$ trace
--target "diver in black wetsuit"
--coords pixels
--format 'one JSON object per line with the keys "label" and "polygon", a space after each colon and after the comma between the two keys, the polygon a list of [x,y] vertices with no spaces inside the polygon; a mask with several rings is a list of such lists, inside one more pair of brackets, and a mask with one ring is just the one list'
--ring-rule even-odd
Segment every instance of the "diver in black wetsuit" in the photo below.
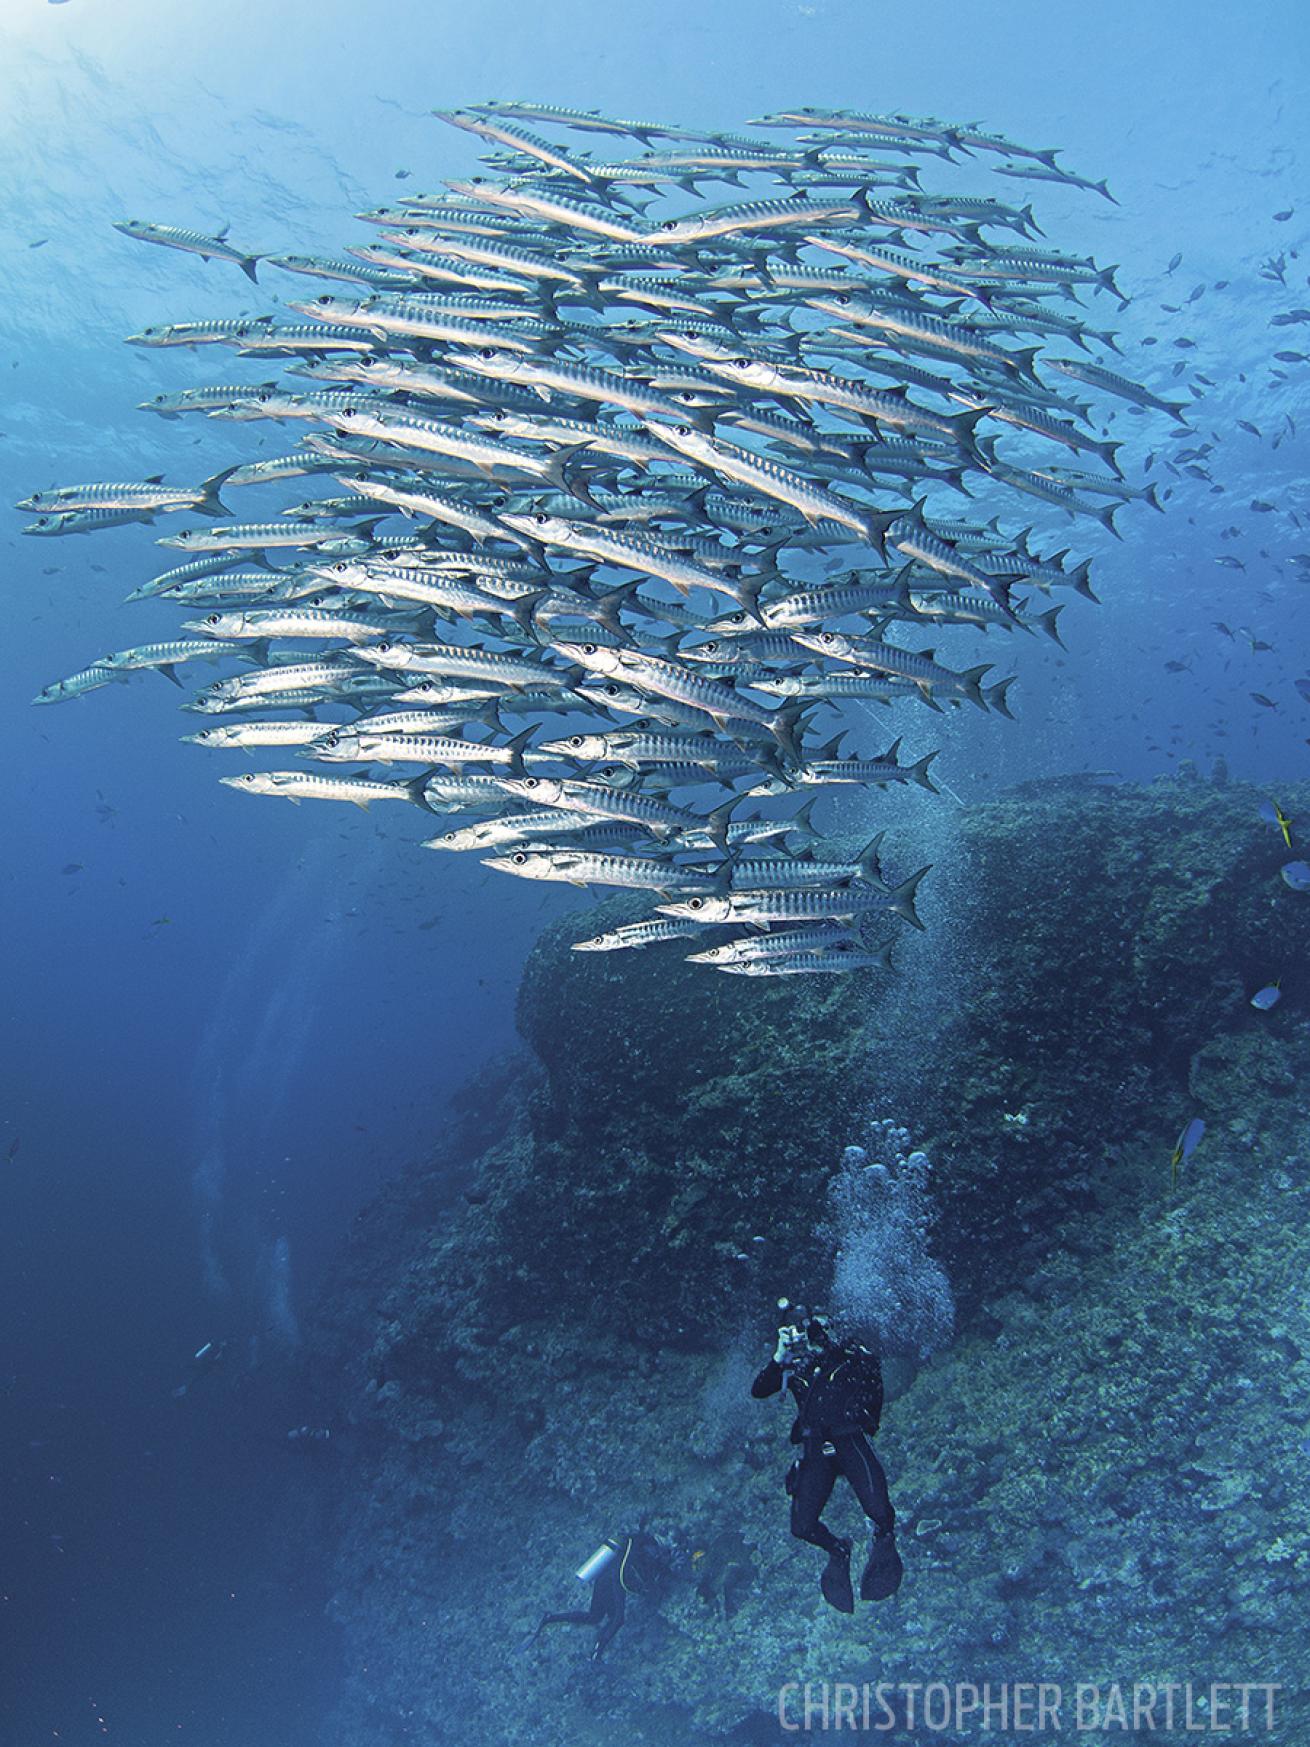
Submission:
{"label": "diver in black wetsuit", "polygon": [[605,1542],[577,1573],[582,1580],[594,1580],[590,1609],[545,1615],[527,1642],[532,1643],[545,1626],[558,1623],[597,1627],[597,1635],[591,1655],[599,1657],[624,1623],[628,1595],[648,1595],[657,1589],[668,1570],[664,1551],[654,1537],[642,1529],[633,1535],[615,1537]]}
{"label": "diver in black wetsuit", "polygon": [[866,1439],[878,1431],[883,1399],[881,1367],[877,1356],[859,1345],[836,1343],[822,1318],[799,1315],[781,1328],[773,1357],[752,1383],[752,1396],[765,1399],[787,1386],[798,1408],[790,1436],[801,1450],[788,1475],[787,1488],[791,1498],[791,1534],[829,1553],[820,1589],[831,1606],[847,1614],[855,1611],[850,1572],[851,1541],[833,1534],[820,1519],[839,1475],[846,1477],[874,1528],[872,1547],[861,1578],[860,1598],[873,1601],[890,1597],[900,1586],[903,1569],[894,1538],[895,1516],[882,1467]]}

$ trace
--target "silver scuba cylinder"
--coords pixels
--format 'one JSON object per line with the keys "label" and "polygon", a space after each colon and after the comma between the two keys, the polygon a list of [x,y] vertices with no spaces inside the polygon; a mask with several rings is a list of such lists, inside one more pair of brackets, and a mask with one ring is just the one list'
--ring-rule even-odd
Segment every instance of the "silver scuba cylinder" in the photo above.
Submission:
{"label": "silver scuba cylinder", "polygon": [[577,1580],[584,1582],[591,1582],[609,1568],[619,1556],[620,1548],[618,1542],[608,1538],[584,1563],[576,1572]]}

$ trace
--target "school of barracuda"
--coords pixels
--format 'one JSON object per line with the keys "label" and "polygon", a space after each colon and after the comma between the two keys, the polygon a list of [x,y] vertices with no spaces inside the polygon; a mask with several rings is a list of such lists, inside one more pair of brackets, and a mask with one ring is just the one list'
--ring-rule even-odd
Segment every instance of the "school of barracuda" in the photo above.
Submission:
{"label": "school of barracuda", "polygon": [[[50,704],[147,671],[208,659],[231,667],[183,707],[217,721],[186,737],[205,748],[289,751],[301,766],[221,777],[249,794],[400,804],[461,819],[429,841],[522,877],[649,892],[652,916],[576,944],[589,952],[684,940],[694,960],[741,976],[842,972],[888,964],[884,918],[920,926],[914,895],[927,868],[888,877],[875,840],[854,854],[827,843],[811,822],[816,799],[831,785],[933,784],[932,758],[843,748],[852,703],[1009,711],[1009,678],[941,665],[921,640],[934,628],[1046,632],[1059,641],[1052,591],[1092,593],[1087,562],[1035,551],[1019,511],[1028,499],[1106,524],[1134,491],[1076,395],[1086,388],[1181,417],[1183,411],[1096,361],[1115,345],[1082,297],[1118,293],[1112,269],[1038,245],[1032,208],[989,196],[926,192],[925,164],[991,163],[1004,177],[1108,190],[997,134],[925,119],[806,108],[760,117],[750,135],[699,132],[520,102],[436,113],[487,142],[490,171],[361,215],[381,236],[338,257],[258,256],[218,236],[125,220],[124,234],[255,270],[259,261],[335,285],[289,304],[303,322],[258,317],[147,327],[131,344],[229,347],[241,358],[286,361],[284,378],[188,389],[144,403],[159,415],[295,422],[300,443],[285,456],[226,469],[192,489],[151,481],[55,488],[26,498],[33,535],[69,534],[186,511],[212,519],[160,540],[186,560],[132,592],[183,606],[182,638],[107,654],[38,695]],[[291,481],[328,487],[270,521],[224,521],[238,488]],[[724,205],[701,197],[725,186],[746,196]],[[775,817],[757,801],[795,803]]]}

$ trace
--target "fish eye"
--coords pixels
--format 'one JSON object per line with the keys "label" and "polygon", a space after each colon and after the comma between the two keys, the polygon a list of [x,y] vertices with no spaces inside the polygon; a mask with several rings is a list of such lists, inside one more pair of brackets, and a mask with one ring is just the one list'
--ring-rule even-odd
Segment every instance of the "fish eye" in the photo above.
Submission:
{"label": "fish eye", "polygon": [[524,865],[527,860],[527,855],[521,851],[515,853],[511,858],[515,865]]}
{"label": "fish eye", "polygon": [[241,776],[241,781],[248,786],[254,784],[255,778],[254,773],[248,773]]}
{"label": "fish eye", "polygon": [[534,777],[527,777],[523,779],[523,786],[525,789],[532,790],[539,786],[539,779]]}
{"label": "fish eye", "polygon": [[373,647],[379,652],[389,652],[392,647],[391,643],[385,640],[377,643]]}
{"label": "fish eye", "polygon": [[496,348],[484,347],[478,351],[478,356],[484,359],[493,359],[496,355]]}
{"label": "fish eye", "polygon": [[587,643],[582,646],[582,652],[586,655],[592,655],[597,652],[598,646],[593,643]]}
{"label": "fish eye", "polygon": [[698,896],[689,900],[688,908],[694,910],[699,910],[704,907],[704,900]]}
{"label": "fish eye", "polygon": [[677,228],[678,221],[673,219],[669,219],[662,222],[660,228],[665,231],[673,230]]}
{"label": "fish eye", "polygon": [[851,299],[850,294],[845,292],[837,292],[834,299],[839,305],[844,307],[850,303]]}
{"label": "fish eye", "polygon": [[217,612],[207,616],[205,623],[211,626],[217,626],[220,622],[220,616]]}
{"label": "fish eye", "polygon": [[751,360],[744,357],[739,357],[732,360],[732,367],[735,369],[744,369],[749,367]]}
{"label": "fish eye", "polygon": [[583,744],[583,737],[579,735],[575,735],[570,738],[569,744],[574,747],[581,747]]}
{"label": "fish eye", "polygon": [[684,424],[675,427],[675,434],[686,437],[692,435],[692,428]]}

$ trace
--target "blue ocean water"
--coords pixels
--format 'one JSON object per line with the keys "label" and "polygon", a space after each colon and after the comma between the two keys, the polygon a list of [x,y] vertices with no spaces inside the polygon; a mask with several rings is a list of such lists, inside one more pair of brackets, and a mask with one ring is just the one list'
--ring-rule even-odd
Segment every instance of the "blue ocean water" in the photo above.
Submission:
{"label": "blue ocean water", "polygon": [[[339,1670],[321,1568],[281,1550],[300,1509],[305,1456],[284,1434],[313,1411],[292,1380],[296,1325],[358,1208],[446,1122],[448,1096],[513,1042],[517,974],[540,925],[585,897],[498,879],[462,858],[418,856],[412,826],[377,813],[257,806],[217,785],[203,754],[176,739],[173,689],[154,675],[48,711],[28,703],[43,685],[113,647],[173,633],[174,613],[119,602],[159,566],[151,528],[59,541],[26,540],[6,514],[0,686],[4,1050],[0,1062],[0,1460],[8,1524],[0,1613],[6,1663],[4,1741],[319,1745]],[[1270,322],[1310,302],[1304,97],[1310,30],[1303,7],[1273,0],[1241,19],[1209,0],[1180,8],[1013,0],[918,9],[844,0],[506,4],[232,4],[215,13],[139,0],[4,1],[0,8],[0,381],[0,503],[63,480],[190,475],[251,454],[239,431],[153,421],[135,403],[202,376],[170,355],[125,349],[124,335],[156,320],[232,315],[296,293],[270,275],[258,298],[235,269],[136,245],[110,227],[129,214],[248,238],[259,251],[337,252],[357,209],[474,168],[474,142],[437,127],[431,108],[511,95],[731,130],[763,110],[801,102],[964,118],[1048,146],[1117,197],[1032,185],[1048,239],[1116,263],[1130,307],[1093,306],[1119,332],[1127,374],[1196,404],[1185,461],[1162,421],[1118,409],[1109,426],[1150,469],[1165,510],[1123,514],[1121,541],[1079,526],[1103,604],[1074,601],[1061,620],[1068,652],[1035,638],[1014,653],[1018,723],[980,718],[955,734],[941,773],[965,801],[1023,780],[1091,768],[1145,781],[1190,760],[1275,789],[1305,772],[1310,460],[1310,363],[1273,359],[1300,350],[1301,327]],[[192,1380],[191,1355],[210,1340],[229,1343],[221,1372]]]}

